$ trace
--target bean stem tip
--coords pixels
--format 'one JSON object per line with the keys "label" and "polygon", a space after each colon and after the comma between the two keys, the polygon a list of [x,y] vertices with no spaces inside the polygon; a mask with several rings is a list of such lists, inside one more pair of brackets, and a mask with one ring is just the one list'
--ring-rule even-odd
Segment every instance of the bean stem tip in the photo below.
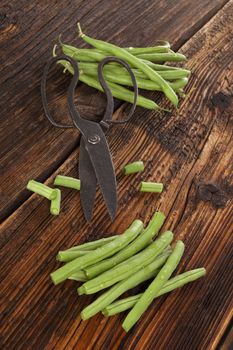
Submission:
{"label": "bean stem tip", "polygon": [[52,52],[52,56],[55,57],[57,56],[56,51],[58,45],[56,44],[54,44]]}
{"label": "bean stem tip", "polygon": [[84,33],[82,31],[81,26],[79,21],[77,24],[79,36],[82,37],[84,37]]}

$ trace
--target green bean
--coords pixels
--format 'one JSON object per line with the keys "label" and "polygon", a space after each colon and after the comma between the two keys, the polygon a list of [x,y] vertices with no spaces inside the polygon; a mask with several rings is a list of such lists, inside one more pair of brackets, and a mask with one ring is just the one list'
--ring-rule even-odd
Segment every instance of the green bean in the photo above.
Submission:
{"label": "green bean", "polygon": [[[157,71],[158,74],[163,78],[170,81],[172,80],[176,80],[182,78],[186,78],[190,75],[190,71],[185,69],[180,69],[178,70],[173,70]],[[109,65],[104,68],[104,73],[115,74],[124,75],[128,72],[123,68],[115,66],[112,67]],[[94,63],[81,63],[80,66],[81,69],[87,73],[85,74],[93,74],[93,72],[97,71],[97,69],[98,65]],[[136,78],[140,78],[145,80],[149,80],[148,79],[145,74],[138,69],[132,69],[133,72],[136,77]]]}
{"label": "green bean", "polygon": [[121,295],[128,290],[136,286],[145,281],[154,277],[159,272],[158,268],[161,263],[157,257],[152,263],[143,268],[139,271],[132,275],[128,278],[119,282],[113,286],[105,292],[92,303],[82,310],[81,315],[81,319],[85,320],[93,316],[97,313],[101,311],[109,305]]}
{"label": "green bean", "polygon": [[164,53],[169,52],[170,48],[170,46],[160,45],[152,47],[145,47],[141,48],[137,47],[137,48],[133,47],[129,47],[123,48],[127,51],[134,55],[149,53]]}
{"label": "green bean", "polygon": [[157,71],[175,70],[179,70],[181,68],[177,67],[171,66],[163,64],[158,64],[147,60],[141,59],[140,60],[145,63],[153,69]]}
{"label": "green bean", "polygon": [[104,51],[108,52],[119,58],[124,59],[134,67],[138,68],[144,72],[149,79],[156,82],[162,88],[164,93],[167,97],[173,104],[174,106],[178,106],[178,98],[176,94],[166,81],[155,71],[150,67],[139,59],[131,54],[125,50],[114,45],[100,40],[93,39],[82,33],[80,25],[78,23],[79,29],[79,34],[82,39],[86,42],[98,49]]}
{"label": "green bean", "polygon": [[[112,316],[116,314],[120,313],[124,311],[132,308],[138,301],[143,294],[144,293],[139,293],[141,294],[133,295],[132,296],[122,299],[118,300],[109,305],[105,308],[102,310],[102,314],[107,317]],[[163,287],[160,292],[162,292],[164,287]]]}
{"label": "green bean", "polygon": [[85,255],[91,252],[91,249],[90,251],[86,250],[82,251],[80,250],[76,250],[78,251],[72,250],[74,251],[59,251],[56,257],[57,260],[61,262],[68,262],[74,260],[74,259]]}
{"label": "green bean", "polygon": [[[178,69],[176,70],[171,70],[157,71],[160,76],[165,79],[170,81],[172,80],[176,80],[182,78],[186,78],[190,75],[190,71],[185,69]],[[140,71],[137,69],[133,69],[134,75],[135,73],[136,78],[141,78],[147,80],[148,80],[144,73]],[[122,74],[124,69],[121,70],[121,73],[120,71],[120,67],[119,67],[117,72],[116,68],[112,71],[116,74]],[[111,67],[110,66],[106,66],[104,70],[104,71],[109,72]],[[93,65],[96,63],[90,63]],[[85,64],[84,62],[83,65]]]}
{"label": "green bean", "polygon": [[59,215],[60,211],[61,197],[61,193],[60,189],[54,189],[55,192],[56,190],[56,196],[55,198],[51,200],[50,209],[50,213],[53,215]]}
{"label": "green bean", "polygon": [[146,228],[134,241],[119,252],[119,253],[112,257],[92,266],[85,268],[85,272],[89,280],[90,279],[109,269],[123,261],[132,256],[145,247],[149,244],[151,240],[159,231],[163,224],[165,220],[165,215],[160,212],[156,212],[153,216],[149,224]]}
{"label": "green bean", "polygon": [[[131,257],[114,267],[108,270],[91,280],[86,282],[82,286],[78,288],[79,295],[84,294],[91,294],[95,293],[112,285],[122,280],[131,276],[131,275],[150,263],[172,242],[173,238],[172,232],[168,231],[163,234],[154,242],[149,245],[149,246],[139,253]],[[164,255],[165,261],[170,254],[170,251],[166,251]]]}
{"label": "green bean", "polygon": [[[185,285],[198,279],[206,274],[206,270],[203,268],[196,268],[198,269],[191,270],[174,277],[168,280],[161,289],[156,296],[156,298],[174,290],[180,288]],[[134,295],[127,298],[121,299],[107,306],[102,312],[105,316],[111,316],[132,308],[138,301],[143,294],[143,293],[135,295]]]}
{"label": "green bean", "polygon": [[[173,69],[171,68],[176,68],[174,67],[170,67],[166,66],[171,69],[162,70],[157,70],[153,68],[161,77],[167,80],[174,80],[182,78],[189,77],[191,72],[190,71],[190,70],[185,69],[176,67],[177,69]],[[104,67],[104,71],[109,72],[113,72],[116,74],[121,74],[126,73],[126,70],[116,65],[112,67],[111,68],[110,64]],[[132,69],[136,77],[148,80],[145,74],[138,69]],[[82,66],[86,65],[87,66],[91,65],[93,66],[97,63],[90,63],[82,62],[81,64]]]}
{"label": "green bean", "polygon": [[80,190],[80,180],[71,177],[59,175],[57,175],[54,181],[54,185],[59,186],[61,186],[71,188],[78,190]]}
{"label": "green bean", "polygon": [[115,235],[108,237],[99,239],[97,240],[88,242],[80,245],[74,246],[66,250],[67,251],[76,251],[80,250],[82,251],[89,250],[87,251],[93,250],[102,246],[105,244],[115,240],[118,236],[119,235]]}
{"label": "green bean", "polygon": [[[104,73],[104,75],[108,81],[122,85],[133,86],[132,82],[128,76],[113,75],[109,73]],[[156,91],[162,91],[161,87],[160,87],[154,82],[147,79],[147,80],[139,78],[137,78],[137,82],[138,86],[140,89]],[[187,84],[188,80],[187,78],[184,78],[180,79],[176,80],[178,81],[168,82],[168,84],[176,91],[177,91],[181,88],[182,88]]]}
{"label": "green bean", "polygon": [[89,49],[80,49],[73,46],[61,43],[60,42],[62,50],[64,54],[71,57],[76,60],[80,61],[91,62],[99,62],[103,60],[107,55],[105,52],[101,52],[97,50]]}
{"label": "green bean", "polygon": [[[111,90],[112,94],[114,97],[127,102],[133,103],[134,99],[134,93],[131,91],[123,87],[111,82],[107,82],[107,83]],[[156,104],[155,102],[140,95],[138,95],[137,101],[137,105],[151,110],[165,110]],[[85,74],[80,74],[79,80],[91,87],[92,87],[100,91],[103,91],[103,89],[99,82],[93,77],[89,76]],[[60,60],[59,63],[63,65],[72,75],[73,73],[73,69],[70,64],[68,64],[64,61]]]}
{"label": "green bean", "polygon": [[161,193],[163,190],[163,184],[161,183],[147,182],[143,182],[143,180],[140,184],[140,192],[152,192]]}
{"label": "green bean", "polygon": [[55,198],[57,194],[55,190],[41,183],[34,180],[30,180],[28,183],[26,188],[31,191],[40,195],[50,200],[54,199]]}
{"label": "green bean", "polygon": [[[167,42],[163,41],[164,44],[163,45],[161,41],[161,44],[156,46],[150,47],[124,47],[123,49],[129,52],[134,55],[149,53],[166,53],[170,52],[174,53],[175,52],[170,49],[170,44]],[[94,52],[103,53],[104,51],[93,48],[87,49],[83,48],[85,49],[80,48],[79,50],[94,51]]]}
{"label": "green bean", "polygon": [[55,285],[62,282],[69,277],[75,272],[83,269],[88,266],[95,264],[100,261],[116,253],[123,248],[128,244],[142,231],[143,227],[143,223],[139,220],[135,220],[125,232],[121,235],[117,237],[114,241],[110,242],[103,246],[98,248],[95,250],[81,257],[79,257],[69,262],[55,271],[50,275],[52,280]]}
{"label": "green bean", "polygon": [[124,176],[125,175],[127,175],[140,172],[144,171],[144,163],[141,161],[135,161],[137,162],[130,163],[124,166],[122,171],[123,171]]}
{"label": "green bean", "polygon": [[[157,43],[160,45],[149,47],[125,47],[124,49],[129,52],[133,54],[134,55],[142,54],[146,53],[163,52],[169,52],[170,48],[170,45],[168,41],[159,42],[161,43]],[[164,42],[164,46],[163,44]]]}
{"label": "green bean", "polygon": [[179,69],[177,70],[173,70],[159,71],[159,74],[165,79],[170,81],[171,80],[176,80],[182,78],[186,78],[190,76],[190,71],[186,69]]}
{"label": "green bean", "polygon": [[78,281],[83,282],[87,281],[86,275],[85,275],[84,271],[80,270],[81,271],[78,271],[74,273],[69,277],[68,278],[68,279]]}
{"label": "green bean", "polygon": [[[104,76],[108,82],[108,85],[115,83],[122,85],[133,86],[133,84],[129,76],[125,75],[120,75],[109,73],[104,72]],[[137,83],[139,88],[147,90],[158,91],[162,91],[162,88],[156,83],[154,81],[141,79],[142,78],[137,78]],[[187,78],[183,78],[176,81],[170,82],[167,83],[174,89],[178,90],[183,87],[187,84],[188,80]],[[97,72],[96,72],[92,70],[91,75],[95,77],[95,80],[98,84],[97,79]],[[81,71],[80,78],[81,81],[83,77],[84,76],[88,76]],[[94,88],[96,86],[90,85]],[[137,101],[138,103],[137,104],[139,105],[139,101]],[[130,101],[131,103],[131,97],[130,99],[129,103]]]}
{"label": "green bean", "polygon": [[124,321],[122,325],[123,329],[127,332],[132,328],[137,321],[142,315],[148,307],[170,277],[173,272],[176,268],[183,254],[184,250],[184,243],[181,241],[177,241],[176,245],[172,253],[165,264],[161,269],[156,277],[149,286],[143,294],[135,305],[128,314]]}
{"label": "green bean", "polygon": [[[106,75],[104,72],[104,76],[107,77],[108,81],[111,82],[122,85],[133,86],[132,82],[128,76],[112,75],[107,73]],[[140,78],[137,78],[137,83],[139,88],[141,89],[153,91],[162,91],[161,87],[160,87],[154,82],[149,80],[145,80]],[[183,78],[175,81],[169,82],[167,83],[175,90],[173,91],[178,91],[186,85],[188,81],[188,78]]]}
{"label": "green bean", "polygon": [[136,55],[137,58],[144,59],[153,62],[166,62],[170,61],[171,62],[178,62],[185,61],[186,59],[185,55],[178,53],[174,53],[168,52],[170,53],[150,53],[140,54]]}
{"label": "green bean", "polygon": [[[168,80],[174,80],[182,78],[187,77],[190,75],[190,71],[185,69],[177,69],[179,70],[174,70],[158,71],[159,75],[165,79]],[[104,73],[122,75],[124,76],[129,74],[128,73],[127,71],[124,67],[120,67],[119,65],[111,65],[109,64],[104,67]],[[98,70],[98,64],[94,63],[80,62],[79,65],[80,69],[84,71],[86,74],[91,75],[96,75]],[[148,80],[147,76],[141,71],[138,69],[132,69],[133,72],[136,77],[137,78],[141,78],[147,80]]]}

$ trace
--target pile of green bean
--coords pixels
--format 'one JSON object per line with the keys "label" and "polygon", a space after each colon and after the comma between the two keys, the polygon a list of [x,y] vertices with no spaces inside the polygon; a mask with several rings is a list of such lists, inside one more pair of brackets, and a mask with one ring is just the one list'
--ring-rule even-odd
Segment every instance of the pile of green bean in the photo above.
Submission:
{"label": "pile of green bean", "polygon": [[[107,56],[114,56],[125,60],[131,67],[135,75],[137,82],[139,88],[145,90],[162,91],[176,108],[179,102],[177,92],[183,97],[183,89],[187,83],[190,72],[189,70],[162,64],[165,62],[181,62],[186,60],[185,55],[172,51],[168,42],[164,41],[158,41],[156,45],[152,47],[132,48],[134,47],[125,48],[121,48],[110,43],[94,39],[84,34],[83,33],[78,23],[79,35],[84,41],[92,46],[92,48],[78,48],[59,41],[61,49],[64,54],[73,58],[79,63],[80,73],[80,81],[98,90],[103,91],[98,79],[97,67],[99,62]],[[127,87],[132,87],[132,81],[126,68],[117,63],[113,62],[108,64],[104,67],[104,76],[112,92],[113,96],[121,100],[133,103],[134,95],[132,91]],[[152,100],[139,95],[137,101],[137,105],[149,109],[162,109]],[[66,70],[73,74],[73,69],[67,61],[62,60],[58,62],[64,66]],[[55,50],[53,50],[53,55],[56,55]]]}
{"label": "pile of green bean", "polygon": [[[93,302],[85,308],[81,313],[82,320],[85,320],[95,315],[96,313],[101,312],[106,316],[110,316],[131,309],[122,325],[125,331],[129,331],[149,306],[155,298],[171,291],[197,279],[205,275],[205,268],[200,268],[183,273],[175,277],[170,278],[173,272],[176,268],[184,252],[184,243],[181,241],[177,241],[173,248],[171,246],[174,236],[171,231],[166,231],[154,240],[163,225],[165,218],[164,214],[160,212],[156,212],[145,229],[142,220],[135,220],[123,234],[101,239],[75,246],[64,251],[60,251],[57,256],[57,260],[66,263],[51,274],[52,281],[55,285],[69,279],[84,282],[77,290],[79,295],[96,293],[104,289],[109,288]],[[142,293],[128,297],[123,299],[117,300],[123,293],[150,279],[153,279],[146,290]]]}

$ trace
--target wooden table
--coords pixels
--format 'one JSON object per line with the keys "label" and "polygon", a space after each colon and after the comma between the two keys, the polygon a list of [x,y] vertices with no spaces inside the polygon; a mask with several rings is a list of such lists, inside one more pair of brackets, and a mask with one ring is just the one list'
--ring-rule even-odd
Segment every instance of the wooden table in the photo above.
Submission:
{"label": "wooden table", "polygon": [[[1,319],[2,349],[76,349],[81,350],[116,349],[203,350],[230,347],[232,337],[231,320],[233,314],[232,235],[232,166],[233,162],[232,115],[233,2],[225,0],[133,1],[129,0],[57,1],[3,1],[1,12],[1,113],[1,225]],[[137,108],[132,122],[122,127],[115,127],[107,133],[118,178],[119,206],[117,219],[111,224],[99,193],[97,197],[94,218],[90,226],[84,221],[78,192],[62,190],[62,210],[58,218],[49,215],[49,205],[47,201],[25,189],[27,181],[32,178],[51,185],[57,173],[77,177],[79,138],[76,130],[58,131],[48,123],[43,114],[39,87],[43,67],[59,34],[65,42],[84,46],[76,33],[76,23],[79,19],[87,34],[124,46],[150,46],[158,39],[168,39],[174,50],[185,53],[189,59],[186,65],[193,72],[186,90],[189,96],[182,101],[178,110],[171,113],[159,113]],[[58,266],[54,258],[58,250],[111,233],[121,233],[136,218],[142,218],[146,224],[154,211],[160,209],[168,216],[164,228],[173,230],[177,239],[184,239],[187,251],[177,272],[203,266],[207,269],[207,277],[155,301],[131,332],[125,334],[120,325],[126,314],[107,319],[100,314],[86,322],[81,322],[79,314],[82,308],[93,300],[91,296],[77,298],[76,284],[71,281],[54,287],[48,274]],[[104,112],[105,102],[101,94],[81,84],[78,89],[77,102],[80,111],[89,118],[99,116]],[[65,90],[69,79],[55,73],[50,83],[51,109],[60,117],[67,113]],[[159,196],[139,193],[137,188],[140,179],[160,181],[165,184],[165,191]],[[122,164],[139,159],[145,160],[146,170],[141,176],[121,177]],[[152,92],[144,94],[167,107],[167,102],[157,94]],[[116,113],[122,113],[123,104],[116,100]],[[209,183],[214,183],[218,190],[212,194]]]}

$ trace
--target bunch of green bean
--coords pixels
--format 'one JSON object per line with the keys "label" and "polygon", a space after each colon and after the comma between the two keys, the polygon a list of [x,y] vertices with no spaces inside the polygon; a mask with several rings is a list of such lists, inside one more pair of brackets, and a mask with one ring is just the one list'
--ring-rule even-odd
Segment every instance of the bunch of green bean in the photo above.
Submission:
{"label": "bunch of green bean", "polygon": [[[160,212],[156,212],[145,229],[141,220],[135,220],[122,235],[117,235],[82,244],[59,252],[56,259],[66,264],[61,267],[50,275],[55,285],[68,279],[84,282],[77,290],[79,295],[96,293],[104,289],[110,288],[101,295],[81,312],[82,319],[85,320],[95,315],[96,313],[101,312],[106,316],[110,316],[126,310],[131,309],[122,325],[125,331],[129,331],[155,298],[171,291],[197,279],[205,275],[205,269],[201,268],[189,271],[172,278],[170,278],[173,272],[176,268],[184,252],[184,245],[182,241],[177,241],[173,249],[170,245],[174,237],[172,231],[166,231],[160,235],[157,239],[153,240],[163,225],[165,218],[164,214]],[[124,299],[117,300],[123,293],[150,279],[154,279],[144,292]]]}
{"label": "bunch of green bean", "polygon": [[[178,98],[177,93],[183,93],[183,89],[187,83],[190,74],[189,70],[162,64],[165,62],[181,62],[187,60],[183,54],[172,51],[168,42],[164,41],[158,41],[156,45],[152,47],[124,48],[119,47],[110,43],[94,39],[84,34],[83,33],[78,23],[79,35],[84,41],[92,46],[92,48],[78,48],[64,43],[59,40],[62,52],[66,55],[71,57],[79,63],[80,73],[80,81],[98,90],[103,91],[98,79],[98,62],[109,56],[114,56],[125,60],[131,67],[136,78],[137,82],[139,88],[145,90],[160,91],[164,93],[174,106],[178,106]],[[114,97],[127,102],[133,103],[134,95],[132,91],[127,88],[133,85],[130,77],[126,69],[118,63],[113,62],[108,64],[104,67],[104,77],[110,88]],[[141,106],[148,109],[162,109],[153,101],[140,95],[138,95],[137,105]],[[62,60],[58,62],[63,65],[67,71],[73,74],[73,69],[67,61]],[[54,50],[52,55],[56,55]]]}

